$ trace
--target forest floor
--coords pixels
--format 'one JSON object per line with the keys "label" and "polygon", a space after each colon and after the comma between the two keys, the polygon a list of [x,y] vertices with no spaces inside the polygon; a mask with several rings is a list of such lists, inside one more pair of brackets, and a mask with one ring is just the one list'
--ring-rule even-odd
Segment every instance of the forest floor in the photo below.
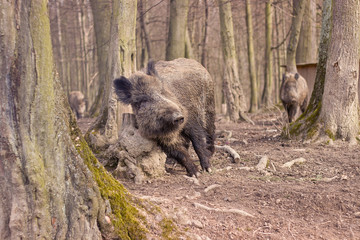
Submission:
{"label": "forest floor", "polygon": [[[179,230],[191,240],[262,239],[360,239],[360,146],[349,146],[346,142],[338,141],[331,145],[298,142],[281,138],[281,131],[284,121],[278,110],[274,112],[263,112],[250,115],[254,125],[245,122],[229,123],[219,117],[216,123],[217,131],[225,130],[232,134],[216,140],[216,145],[228,145],[240,155],[240,160],[234,163],[228,153],[222,150],[217,150],[211,159],[213,173],[204,173],[196,180],[186,177],[186,171],[179,165],[167,164],[168,174],[161,178],[152,180],[140,185],[136,184],[129,180],[121,180],[122,183],[133,195],[154,201],[175,222]],[[263,170],[255,169],[261,158],[269,160]],[[304,161],[288,167],[282,167],[285,163],[299,158]],[[79,120],[79,125],[84,129],[88,124],[88,120]]]}

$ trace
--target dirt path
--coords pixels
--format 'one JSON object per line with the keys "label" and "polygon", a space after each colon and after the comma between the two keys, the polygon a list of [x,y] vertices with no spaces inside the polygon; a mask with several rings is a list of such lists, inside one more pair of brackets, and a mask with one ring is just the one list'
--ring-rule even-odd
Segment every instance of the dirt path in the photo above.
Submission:
{"label": "dirt path", "polygon": [[[234,239],[360,239],[360,170],[359,163],[360,150],[359,146],[350,146],[340,141],[330,146],[315,144],[305,144],[281,139],[280,134],[281,125],[277,113],[261,113],[250,117],[256,124],[240,123],[233,124],[217,121],[217,130],[231,131],[232,135],[230,139],[217,138],[217,145],[229,145],[238,152],[242,160],[233,164],[228,153],[218,150],[212,158],[213,173],[203,173],[197,181],[185,177],[186,171],[178,165],[174,166],[168,165],[169,174],[163,178],[150,181],[142,185],[138,185],[126,180],[122,182],[129,191],[137,196],[152,200],[162,207],[177,224],[180,229],[191,239],[213,240]],[[254,168],[265,155],[268,159],[267,168],[259,171]],[[304,163],[294,165],[290,168],[281,166],[285,163],[298,158],[306,159]]]}

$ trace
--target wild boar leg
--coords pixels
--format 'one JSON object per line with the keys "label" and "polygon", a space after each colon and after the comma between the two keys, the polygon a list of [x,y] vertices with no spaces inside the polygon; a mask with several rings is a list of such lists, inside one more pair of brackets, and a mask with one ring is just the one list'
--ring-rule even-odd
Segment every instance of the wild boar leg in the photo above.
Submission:
{"label": "wild boar leg", "polygon": [[207,143],[210,139],[210,137],[204,130],[199,127],[200,128],[195,128],[190,131],[191,133],[190,138],[193,145],[195,151],[199,158],[202,169],[208,171],[210,170],[210,164],[209,160],[212,154],[210,149],[212,148]]}
{"label": "wild boar leg", "polygon": [[183,166],[184,166],[187,171],[190,177],[197,176],[198,171],[196,166],[192,160],[191,159],[189,153],[188,155],[188,150],[184,147],[177,147],[162,145],[163,152],[164,151],[167,155],[167,156],[174,159],[178,162]]}

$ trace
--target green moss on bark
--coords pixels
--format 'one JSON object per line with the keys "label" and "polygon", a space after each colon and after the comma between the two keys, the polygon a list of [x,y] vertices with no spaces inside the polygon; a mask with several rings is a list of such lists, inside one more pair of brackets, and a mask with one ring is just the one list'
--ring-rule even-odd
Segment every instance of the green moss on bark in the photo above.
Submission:
{"label": "green moss on bark", "polygon": [[129,239],[146,239],[146,234],[147,230],[143,227],[145,223],[145,217],[141,215],[137,209],[133,206],[134,202],[131,195],[127,191],[116,179],[115,180],[98,161],[92,152],[85,140],[82,136],[74,118],[72,118],[70,122],[70,129],[73,142],[75,147],[89,169],[93,174],[94,179],[98,186],[102,197],[109,200],[114,218],[112,222],[118,235],[122,240]]}

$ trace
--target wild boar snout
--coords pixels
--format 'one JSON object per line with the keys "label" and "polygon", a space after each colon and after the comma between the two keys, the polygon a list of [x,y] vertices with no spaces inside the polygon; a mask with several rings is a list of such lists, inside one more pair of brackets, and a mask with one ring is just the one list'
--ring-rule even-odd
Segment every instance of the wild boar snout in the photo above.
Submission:
{"label": "wild boar snout", "polygon": [[184,121],[184,117],[181,113],[177,112],[176,112],[174,113],[173,114],[173,124],[176,125],[181,125]]}

